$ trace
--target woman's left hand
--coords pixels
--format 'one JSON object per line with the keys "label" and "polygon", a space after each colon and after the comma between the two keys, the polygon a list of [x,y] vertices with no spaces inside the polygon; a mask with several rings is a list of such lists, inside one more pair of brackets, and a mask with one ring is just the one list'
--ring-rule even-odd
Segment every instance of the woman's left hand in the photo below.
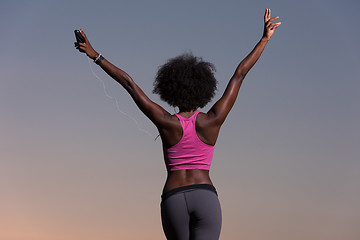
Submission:
{"label": "woman's left hand", "polygon": [[264,17],[264,29],[263,38],[266,38],[264,39],[269,40],[277,28],[278,27],[281,25],[281,22],[273,23],[273,21],[278,19],[279,17],[270,18],[271,14],[271,10],[270,9],[266,9]]}
{"label": "woman's left hand", "polygon": [[83,37],[84,37],[85,41],[84,43],[76,42],[74,44],[76,48],[77,49],[81,52],[82,52],[86,53],[89,58],[94,59],[99,55],[93,48],[90,43],[88,39],[82,29],[80,29],[80,32]]}

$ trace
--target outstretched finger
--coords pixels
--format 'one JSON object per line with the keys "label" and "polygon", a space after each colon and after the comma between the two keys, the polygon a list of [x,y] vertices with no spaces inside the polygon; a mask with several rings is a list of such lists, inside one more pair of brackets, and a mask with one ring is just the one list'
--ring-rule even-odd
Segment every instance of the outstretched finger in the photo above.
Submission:
{"label": "outstretched finger", "polygon": [[265,26],[269,26],[273,21],[278,19],[279,17],[278,16],[273,18],[272,18],[267,21],[266,22],[265,24],[267,25]]}
{"label": "outstretched finger", "polygon": [[277,24],[272,22],[273,21],[279,18],[280,17],[275,17],[271,19],[265,23],[265,26],[268,27],[272,26],[273,24]]}
{"label": "outstretched finger", "polygon": [[277,27],[281,25],[281,22],[277,22],[279,23],[273,23],[268,27],[272,30],[275,30]]}
{"label": "outstretched finger", "polygon": [[278,28],[281,24],[281,22],[279,22],[275,24],[273,28],[274,30]]}
{"label": "outstretched finger", "polygon": [[264,16],[264,21],[267,22],[270,18],[270,9],[266,8]]}
{"label": "outstretched finger", "polygon": [[270,23],[271,22],[279,18],[279,16],[269,19]]}

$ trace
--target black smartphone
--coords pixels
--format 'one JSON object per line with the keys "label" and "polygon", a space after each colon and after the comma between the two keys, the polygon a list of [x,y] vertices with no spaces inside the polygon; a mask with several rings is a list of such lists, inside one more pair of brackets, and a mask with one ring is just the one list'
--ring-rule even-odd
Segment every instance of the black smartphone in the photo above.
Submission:
{"label": "black smartphone", "polygon": [[84,37],[82,36],[79,30],[74,30],[75,36],[78,43],[81,42],[79,43],[84,43],[85,41]]}

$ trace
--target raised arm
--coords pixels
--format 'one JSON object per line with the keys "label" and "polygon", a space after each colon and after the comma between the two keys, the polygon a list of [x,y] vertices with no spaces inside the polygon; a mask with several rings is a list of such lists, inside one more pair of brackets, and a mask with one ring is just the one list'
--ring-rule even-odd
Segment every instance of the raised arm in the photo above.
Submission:
{"label": "raised arm", "polygon": [[[141,111],[158,127],[162,128],[167,122],[170,117],[170,114],[160,106],[149,99],[147,96],[133,80],[126,72],[122,70],[115,66],[106,59],[103,59],[99,65],[106,73],[123,86],[131,96]],[[85,43],[75,43],[76,48],[81,52],[85,52],[89,58],[95,60],[100,55],[92,47],[90,43],[83,30],[79,30],[85,40]]]}
{"label": "raised arm", "polygon": [[261,55],[266,45],[275,31],[278,26],[280,26],[281,22],[273,23],[274,20],[278,19],[278,17],[270,18],[270,9],[266,9],[264,17],[264,29],[263,36],[254,48],[247,57],[242,60],[236,69],[234,74],[230,80],[223,95],[214,105],[208,112],[208,116],[214,119],[214,122],[219,128],[225,120],[227,116],[235,102],[242,82],[246,75],[249,71],[254,65],[257,61]]}

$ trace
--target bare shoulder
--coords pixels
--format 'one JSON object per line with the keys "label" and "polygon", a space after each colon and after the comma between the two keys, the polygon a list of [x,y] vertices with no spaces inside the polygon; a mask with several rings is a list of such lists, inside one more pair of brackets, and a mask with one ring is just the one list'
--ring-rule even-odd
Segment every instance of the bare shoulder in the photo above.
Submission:
{"label": "bare shoulder", "polygon": [[215,125],[215,120],[216,120],[212,113],[207,113],[199,112],[198,116],[197,117],[196,122],[197,126],[202,127],[206,127],[204,128],[210,127]]}
{"label": "bare shoulder", "polygon": [[196,122],[196,130],[199,138],[204,142],[210,145],[215,145],[219,133],[220,127],[220,126],[216,124],[216,122],[212,116],[206,113],[204,113],[200,112],[197,117]]}
{"label": "bare shoulder", "polygon": [[171,114],[167,112],[160,117],[162,123],[156,126],[160,129],[167,129],[176,127],[176,125],[177,125],[181,126],[177,117],[176,116]]}
{"label": "bare shoulder", "polygon": [[182,136],[182,129],[181,124],[178,118],[174,115],[168,114],[170,115],[165,116],[164,119],[165,124],[160,128],[158,128],[163,144],[166,147],[170,147],[174,145],[178,142],[179,142]]}

